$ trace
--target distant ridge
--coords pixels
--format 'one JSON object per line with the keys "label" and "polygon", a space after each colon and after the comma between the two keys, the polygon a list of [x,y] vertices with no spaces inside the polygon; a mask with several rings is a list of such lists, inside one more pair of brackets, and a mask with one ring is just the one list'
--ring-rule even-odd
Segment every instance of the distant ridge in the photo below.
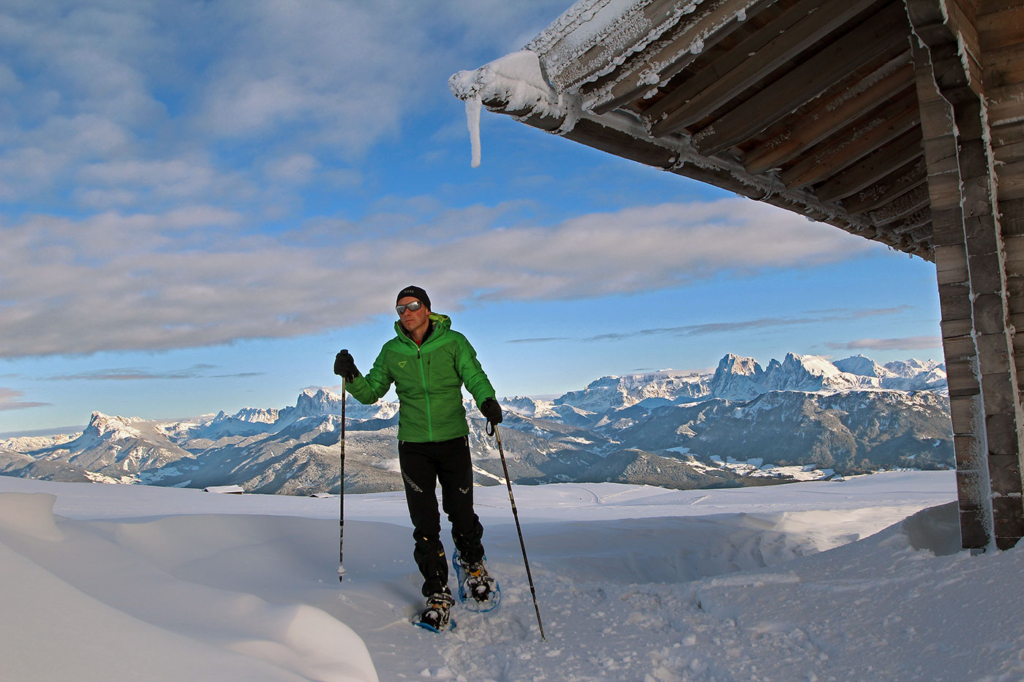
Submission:
{"label": "distant ridge", "polygon": [[[790,353],[764,368],[752,358],[726,354],[712,373],[663,371],[601,378],[551,400],[518,396],[501,399],[507,415],[501,431],[511,475],[517,483],[616,481],[679,488],[754,485],[846,475],[896,468],[948,468],[954,465],[944,367],[938,362],[908,360],[879,365],[862,354],[834,362],[822,357]],[[250,492],[301,495],[339,491],[338,471],[341,395],[322,388],[302,390],[293,406],[282,408],[243,408],[231,416],[223,412],[189,420],[162,422],[93,413],[88,427],[75,434],[0,439],[0,474],[42,479],[198,487],[237,485]],[[397,461],[397,403],[384,401],[365,406],[350,398],[346,405],[346,492],[401,490],[402,483]],[[492,439],[486,436],[477,407],[467,400],[477,484],[498,485],[504,477]]]}

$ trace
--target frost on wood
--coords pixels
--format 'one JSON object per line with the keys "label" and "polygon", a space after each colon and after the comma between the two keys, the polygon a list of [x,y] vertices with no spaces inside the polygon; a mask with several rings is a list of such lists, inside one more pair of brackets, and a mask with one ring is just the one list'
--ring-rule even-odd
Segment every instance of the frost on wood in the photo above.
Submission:
{"label": "frost on wood", "polygon": [[642,52],[673,31],[684,18],[694,14],[702,2],[697,0],[669,7],[647,0],[582,0],[526,46],[540,55],[552,83],[558,90],[578,90],[581,86],[613,73],[636,54]]}
{"label": "frost on wood", "polygon": [[[958,479],[958,486],[973,488],[965,498],[979,503],[981,507],[981,521],[985,535],[989,540],[988,551],[995,551],[995,522],[992,501],[991,476],[987,460],[988,444],[986,431],[975,428],[975,431],[980,437],[972,441],[967,460],[962,468],[958,463],[958,471],[962,469],[977,474],[971,477],[963,476]],[[972,425],[985,424],[985,414],[981,396],[971,396]],[[972,363],[976,377],[981,372],[976,360]]]}
{"label": "frost on wood", "polygon": [[[736,161],[718,157],[707,157],[698,153],[690,140],[683,138],[651,138],[643,123],[633,116],[617,111],[597,117],[584,112],[583,117],[606,127],[669,150],[675,155],[672,166],[664,169],[675,172],[687,165],[707,170],[727,173],[741,185],[761,193],[760,200],[765,201],[777,196],[791,211],[793,206],[799,206],[815,215],[816,220],[837,221],[840,216],[835,207],[820,201],[812,194],[804,190],[790,190],[774,175],[760,176],[749,173]],[[870,227],[867,219],[859,216],[843,216],[846,225],[841,228],[855,234]]]}
{"label": "frost on wood", "polygon": [[888,62],[855,85],[844,90],[832,99],[825,107],[825,111],[834,111],[847,102],[861,96],[871,87],[897,71],[911,62],[908,54],[901,54]]}
{"label": "frost on wood", "polygon": [[695,55],[703,52],[706,40],[729,23],[746,21],[747,11],[758,0],[750,0],[739,5],[735,11],[722,12],[722,1],[692,0],[669,6],[649,0],[581,0],[525,47],[539,55],[549,80],[557,90],[579,92],[585,99],[584,109],[590,110],[611,97],[614,89],[629,80],[637,87],[662,84],[673,75],[670,67],[686,54]]}
{"label": "frost on wood", "polygon": [[[747,9],[753,6],[757,0],[750,0],[734,12],[721,12],[724,3],[690,3],[680,8],[667,20],[654,27],[645,38],[617,56],[611,64],[589,78],[588,82],[607,75],[613,74],[586,94],[587,109],[592,109],[611,99],[623,83],[630,82],[639,88],[645,85],[665,85],[679,70],[681,61],[686,62],[686,55],[699,55],[704,51],[707,41],[715,42],[713,36],[731,22],[745,22]],[[542,57],[550,72],[549,56],[542,52]],[[647,97],[653,96],[654,92],[649,92]]]}
{"label": "frost on wood", "polygon": [[[547,29],[531,41],[525,48],[544,56],[553,79],[560,82],[566,80],[562,75],[562,71],[576,63],[581,56],[596,45],[601,45],[612,35],[621,44],[637,39],[650,26],[643,15],[643,8],[649,4],[649,0],[580,0],[568,10]],[[606,48],[601,54],[608,54]]]}

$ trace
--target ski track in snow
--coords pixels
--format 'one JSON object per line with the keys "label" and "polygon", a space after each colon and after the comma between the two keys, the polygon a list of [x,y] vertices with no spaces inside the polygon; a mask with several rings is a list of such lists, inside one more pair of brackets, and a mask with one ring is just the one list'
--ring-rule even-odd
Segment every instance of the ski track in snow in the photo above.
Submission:
{"label": "ski track in snow", "polygon": [[476,489],[491,571],[503,584],[501,608],[485,615],[455,607],[456,630],[439,636],[408,625],[421,600],[402,494],[350,496],[346,500],[345,581],[337,584],[337,499],[212,495],[189,490],[38,482],[0,477],[0,595],[6,610],[0,629],[0,679],[129,680],[143,668],[147,679],[568,681],[799,680],[1024,680],[1024,595],[1018,585],[1024,570],[1024,548],[973,558],[959,548],[953,472],[900,472],[852,479],[745,489],[680,491],[611,484],[516,487],[515,493],[548,642],[541,640],[505,487]]}

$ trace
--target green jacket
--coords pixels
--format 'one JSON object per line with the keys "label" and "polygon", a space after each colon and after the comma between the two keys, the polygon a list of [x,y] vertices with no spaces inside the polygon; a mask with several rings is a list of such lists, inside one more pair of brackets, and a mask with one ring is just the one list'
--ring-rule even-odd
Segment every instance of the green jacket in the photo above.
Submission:
{"label": "green jacket", "polygon": [[385,395],[393,382],[400,401],[398,440],[412,442],[437,442],[463,437],[469,433],[461,388],[464,384],[479,406],[486,398],[495,398],[495,392],[482,368],[470,343],[461,333],[451,330],[451,320],[448,316],[430,313],[433,330],[420,347],[407,335],[399,322],[395,323],[396,337],[386,342],[368,373],[346,383],[345,387],[360,403],[371,404]]}

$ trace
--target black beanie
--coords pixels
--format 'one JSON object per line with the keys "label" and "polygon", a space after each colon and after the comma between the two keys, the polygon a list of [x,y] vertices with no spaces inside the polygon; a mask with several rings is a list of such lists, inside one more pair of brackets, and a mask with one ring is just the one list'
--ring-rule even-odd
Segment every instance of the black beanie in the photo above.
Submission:
{"label": "black beanie", "polygon": [[431,305],[429,297],[423,288],[415,286],[409,286],[400,291],[396,299],[396,303],[400,300],[407,297],[412,297],[420,301],[429,309],[431,309]]}

